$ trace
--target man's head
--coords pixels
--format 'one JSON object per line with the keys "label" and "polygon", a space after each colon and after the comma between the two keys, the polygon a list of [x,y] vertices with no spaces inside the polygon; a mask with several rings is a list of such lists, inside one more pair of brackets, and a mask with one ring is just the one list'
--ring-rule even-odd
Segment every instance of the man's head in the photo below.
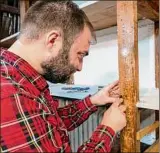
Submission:
{"label": "man's head", "polygon": [[[42,1],[38,1],[31,7],[29,9],[25,16],[24,20],[21,27],[21,33],[20,37],[30,40],[35,43],[32,43],[39,52],[41,54],[43,54],[43,58],[40,63],[41,69],[40,73],[49,81],[54,83],[63,82],[67,81],[69,79],[70,75],[77,71],[80,71],[82,68],[83,57],[88,54],[88,50],[90,45],[91,40],[93,37],[95,38],[92,26],[84,12],[80,9],[79,9],[77,5],[70,1],[65,1],[46,0]],[[40,54],[36,56],[41,56]]]}

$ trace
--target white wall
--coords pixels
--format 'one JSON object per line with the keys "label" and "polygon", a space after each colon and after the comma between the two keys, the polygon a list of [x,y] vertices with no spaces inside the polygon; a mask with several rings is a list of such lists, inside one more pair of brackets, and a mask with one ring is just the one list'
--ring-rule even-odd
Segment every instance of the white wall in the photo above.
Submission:
{"label": "white wall", "polygon": [[[96,85],[105,85],[113,81],[118,79],[118,56],[117,35],[117,27],[113,27],[111,28],[110,28],[99,31],[96,32],[97,38],[97,44],[92,46],[91,45],[89,56],[84,59],[83,69],[81,72],[77,72],[74,77],[75,81],[75,84]],[[154,35],[153,37],[154,31],[154,24],[152,21],[148,20],[141,20],[138,25],[139,51],[139,74],[140,88],[153,88],[155,87],[154,68]]]}

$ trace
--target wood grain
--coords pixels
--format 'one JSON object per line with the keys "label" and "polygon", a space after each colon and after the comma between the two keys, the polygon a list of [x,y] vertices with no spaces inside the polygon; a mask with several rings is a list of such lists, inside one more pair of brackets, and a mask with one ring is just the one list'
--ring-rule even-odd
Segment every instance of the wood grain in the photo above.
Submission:
{"label": "wood grain", "polygon": [[155,121],[154,123],[144,128],[137,132],[137,140],[139,140],[145,136],[146,135],[150,133],[155,130],[155,129],[159,127],[159,121]]}
{"label": "wood grain", "polygon": [[160,52],[159,40],[160,42],[159,31],[159,22],[155,22],[155,78],[156,88],[159,88],[159,83],[160,79],[159,81],[160,74],[159,67],[160,69],[159,65],[160,55],[159,50]]}
{"label": "wood grain", "polygon": [[29,7],[29,0],[20,0],[20,14],[21,24],[24,18],[24,16]]}
{"label": "wood grain", "polygon": [[158,152],[159,152],[159,138],[157,141],[146,150],[145,151],[144,153],[150,153],[153,152],[151,153],[156,152],[154,153]]}
{"label": "wood grain", "polygon": [[137,1],[117,1],[117,16],[118,44],[119,68],[120,90],[121,94],[124,100],[124,103],[127,107],[126,113],[127,121],[127,125],[124,129],[121,134],[121,152],[136,152],[136,142],[137,120],[137,111],[136,104],[139,98],[139,90],[138,92],[139,87],[138,74],[138,42],[137,11]]}

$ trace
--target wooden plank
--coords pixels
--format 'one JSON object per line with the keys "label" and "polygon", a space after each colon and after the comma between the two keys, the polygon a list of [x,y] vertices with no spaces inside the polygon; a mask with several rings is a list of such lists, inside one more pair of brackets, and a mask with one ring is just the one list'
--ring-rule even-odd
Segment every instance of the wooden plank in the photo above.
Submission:
{"label": "wooden plank", "polygon": [[16,14],[20,14],[20,12],[18,8],[4,4],[0,4],[0,12],[6,12]]}
{"label": "wooden plank", "polygon": [[[159,88],[159,84],[160,78],[159,80],[160,76],[160,72],[159,67],[160,69],[159,65],[160,59],[160,52],[159,54],[160,48],[159,43],[160,39],[159,34],[159,22],[155,22],[155,84],[156,88]],[[159,121],[159,111],[155,111],[155,120],[158,121]],[[159,137],[159,128],[157,128],[156,131],[156,139],[160,138]]]}
{"label": "wooden plank", "polygon": [[136,1],[138,2],[138,11],[140,15],[144,17],[150,19],[154,21],[158,21],[159,19],[159,2],[156,0],[149,0],[151,1],[145,0],[140,0]]}
{"label": "wooden plank", "polygon": [[147,149],[146,149],[144,153],[158,152],[159,152],[159,138],[154,144]]}
{"label": "wooden plank", "polygon": [[[95,30],[99,30],[111,27],[117,25],[117,20],[116,1],[96,1],[98,2],[93,2],[89,4],[91,5],[85,5],[85,3],[84,3],[82,8],[86,14],[93,25],[95,29]],[[159,4],[157,0],[148,1],[144,0],[139,0],[137,6],[138,4],[138,20],[145,18],[152,19],[150,20],[158,21],[159,19]]]}
{"label": "wooden plank", "polygon": [[127,121],[127,125],[121,133],[121,152],[136,152],[136,141],[137,119],[137,114],[136,102],[138,101],[139,93],[138,88],[139,90],[138,71],[138,40],[137,9],[137,1],[117,1],[117,22],[118,40],[119,68],[120,90],[122,97],[123,95],[124,103],[127,107],[126,113]]}
{"label": "wooden plank", "polygon": [[[141,110],[139,108],[137,111],[137,127],[136,131],[139,131],[140,129],[140,118]],[[140,149],[140,140],[137,140],[136,143],[136,152],[141,152]]]}
{"label": "wooden plank", "polygon": [[[159,123],[159,111],[156,110],[155,113],[155,121],[158,121]],[[159,129],[160,127],[156,129],[156,139],[160,138],[159,137]]]}
{"label": "wooden plank", "polygon": [[19,32],[17,33],[12,35],[8,37],[1,40],[0,41],[0,47],[9,48],[16,40],[19,34]]}
{"label": "wooden plank", "polygon": [[137,140],[140,140],[142,138],[146,135],[150,133],[155,130],[155,129],[159,127],[159,123],[160,122],[156,121],[154,123],[144,128],[137,132]]}
{"label": "wooden plank", "polygon": [[159,42],[160,38],[159,37],[159,22],[155,22],[155,78],[156,88],[159,88],[159,80],[160,74],[159,67],[160,69],[159,65],[160,55],[159,56],[160,52],[159,54],[160,49]]}
{"label": "wooden plank", "polygon": [[29,0],[20,0],[20,12],[21,24],[24,18],[24,16],[29,7]]}

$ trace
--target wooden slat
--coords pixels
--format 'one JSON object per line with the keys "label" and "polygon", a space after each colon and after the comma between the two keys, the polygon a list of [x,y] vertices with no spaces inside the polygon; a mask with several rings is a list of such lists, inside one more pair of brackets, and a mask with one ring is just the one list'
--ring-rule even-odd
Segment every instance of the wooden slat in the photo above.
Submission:
{"label": "wooden slat", "polygon": [[127,107],[126,113],[127,121],[127,125],[124,129],[121,134],[121,152],[136,152],[136,144],[137,120],[137,111],[136,104],[139,98],[139,94],[138,67],[138,40],[137,9],[137,1],[117,1],[117,20],[118,42],[118,48],[119,60],[120,90],[122,97],[123,95],[124,103]]}
{"label": "wooden slat", "polygon": [[0,4],[0,12],[6,12],[16,14],[20,14],[20,12],[18,8],[4,4]]}
{"label": "wooden slat", "polygon": [[151,153],[156,152],[154,153],[158,152],[159,152],[159,138],[154,144],[147,149],[146,149],[144,153],[150,153],[153,152]]}
{"label": "wooden slat", "polygon": [[8,37],[1,40],[0,41],[0,47],[2,47],[9,48],[16,40],[19,34],[19,32],[17,33],[12,35]]}
{"label": "wooden slat", "polygon": [[140,0],[136,1],[138,2],[138,10],[139,14],[140,14],[144,17],[150,19],[154,21],[158,21],[159,19],[159,2],[156,0]]}
{"label": "wooden slat", "polygon": [[[93,25],[95,29],[95,30],[99,30],[111,27],[112,26],[116,26],[117,24],[117,20],[116,1],[98,1],[94,3],[83,8],[82,8],[89,18]],[[159,20],[159,5],[158,0],[147,1],[145,0],[139,0],[137,1],[138,3],[138,18],[139,20],[143,18],[147,18],[152,20],[157,21]]]}
{"label": "wooden slat", "polygon": [[[141,110],[139,108],[137,111],[137,127],[136,131],[139,131],[140,129],[140,118]],[[140,152],[140,140],[137,140],[136,143],[136,152]]]}
{"label": "wooden slat", "polygon": [[159,40],[160,42],[159,31],[159,22],[155,22],[155,78],[156,88],[159,88],[159,82],[160,72],[159,67],[160,69],[159,65],[160,55],[159,56],[160,52],[159,54],[160,49]]}
{"label": "wooden slat", "polygon": [[29,7],[29,0],[20,0],[20,12],[21,24],[24,18],[24,16]]}
{"label": "wooden slat", "polygon": [[139,140],[145,136],[146,135],[150,133],[155,130],[155,129],[159,127],[159,121],[155,121],[154,123],[144,128],[137,132],[137,140]]}

